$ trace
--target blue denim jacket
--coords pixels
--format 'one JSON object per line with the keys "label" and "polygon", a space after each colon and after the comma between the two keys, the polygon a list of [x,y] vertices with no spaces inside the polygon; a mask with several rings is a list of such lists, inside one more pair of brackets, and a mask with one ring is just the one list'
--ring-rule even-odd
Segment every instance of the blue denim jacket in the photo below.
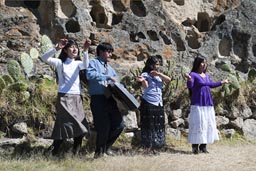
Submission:
{"label": "blue denim jacket", "polygon": [[[89,81],[88,93],[91,95],[104,95],[106,87],[105,85],[106,81],[108,82],[112,81],[110,79],[110,77],[115,77],[117,81],[118,79],[118,77],[115,71],[110,65],[106,63],[100,57],[96,57],[98,58],[91,59],[89,63],[89,65],[87,69],[86,76]],[[106,67],[104,65],[105,63]]]}

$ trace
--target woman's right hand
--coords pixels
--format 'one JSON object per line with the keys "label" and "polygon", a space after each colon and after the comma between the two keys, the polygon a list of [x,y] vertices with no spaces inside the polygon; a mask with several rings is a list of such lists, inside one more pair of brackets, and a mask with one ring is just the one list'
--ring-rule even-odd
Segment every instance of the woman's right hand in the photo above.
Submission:
{"label": "woman's right hand", "polygon": [[67,39],[60,39],[56,47],[56,49],[57,51],[65,47],[68,41]]}

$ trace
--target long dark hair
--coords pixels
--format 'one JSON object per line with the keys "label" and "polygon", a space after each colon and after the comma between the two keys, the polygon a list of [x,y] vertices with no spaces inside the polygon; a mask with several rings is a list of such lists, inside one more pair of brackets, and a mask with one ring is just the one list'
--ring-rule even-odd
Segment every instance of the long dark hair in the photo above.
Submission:
{"label": "long dark hair", "polygon": [[68,54],[64,51],[66,50],[73,45],[76,45],[78,50],[78,52],[77,56],[73,59],[77,60],[81,60],[80,56],[80,52],[78,46],[78,45],[74,40],[70,39],[69,39],[67,43],[63,49],[62,48],[61,52],[59,56],[59,60],[60,58],[62,62],[66,62],[64,61],[68,58]]}
{"label": "long dark hair", "polygon": [[160,62],[159,58],[158,58],[154,56],[150,57],[149,57],[146,62],[145,65],[145,66],[142,71],[142,72],[146,72],[149,73],[154,69],[154,65],[158,62]]}
{"label": "long dark hair", "polygon": [[[201,63],[205,61],[203,60],[205,60],[207,59],[203,56],[199,54],[198,54],[196,58],[194,59],[193,66],[191,72],[196,72],[197,73],[199,69]],[[202,71],[205,72],[206,72],[206,70]]]}

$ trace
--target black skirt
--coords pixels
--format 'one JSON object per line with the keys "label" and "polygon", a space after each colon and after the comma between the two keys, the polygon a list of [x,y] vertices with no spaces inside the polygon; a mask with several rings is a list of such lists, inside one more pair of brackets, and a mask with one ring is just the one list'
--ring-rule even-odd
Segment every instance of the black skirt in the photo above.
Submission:
{"label": "black skirt", "polygon": [[141,142],[142,146],[149,148],[160,148],[165,145],[165,123],[164,110],[163,106],[156,106],[142,99],[141,105],[140,108],[140,115],[141,121],[140,119],[141,129]]}

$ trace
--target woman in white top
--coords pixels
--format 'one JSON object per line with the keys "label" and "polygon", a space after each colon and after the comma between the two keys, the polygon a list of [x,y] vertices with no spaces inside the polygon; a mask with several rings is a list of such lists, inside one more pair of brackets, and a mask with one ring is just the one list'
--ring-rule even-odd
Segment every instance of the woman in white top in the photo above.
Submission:
{"label": "woman in white top", "polygon": [[[75,154],[79,151],[82,141],[84,135],[88,133],[87,124],[83,107],[82,103],[80,77],[79,79],[79,74],[81,70],[85,70],[88,66],[89,61],[88,54],[88,49],[91,43],[91,40],[86,40],[83,46],[84,50],[83,55],[83,61],[81,61],[79,53],[79,49],[77,43],[73,40],[61,39],[55,48],[53,48],[48,51],[41,56],[41,59],[45,62],[55,67],[57,71],[58,83],[58,94],[56,106],[56,119],[51,137],[54,140],[52,145],[50,148],[52,155],[59,155],[59,148],[63,141],[68,138],[74,138],[73,153]],[[61,51],[59,58],[55,58],[51,57],[59,50]]]}

